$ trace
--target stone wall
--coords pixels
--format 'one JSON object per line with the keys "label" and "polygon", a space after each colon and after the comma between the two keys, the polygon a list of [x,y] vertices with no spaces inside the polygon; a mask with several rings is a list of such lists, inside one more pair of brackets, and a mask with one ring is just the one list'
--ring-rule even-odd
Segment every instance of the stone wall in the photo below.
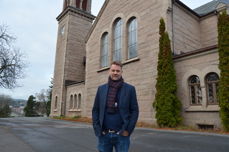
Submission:
{"label": "stone wall", "polygon": [[[83,15],[81,11],[73,8],[66,8],[58,17],[59,24],[57,44],[56,53],[55,65],[53,90],[51,116],[57,116],[66,114],[66,89],[65,84],[66,86],[66,80],[69,81],[81,82],[85,80],[85,67],[84,62],[86,54],[85,49],[86,51],[85,44],[85,39],[88,32],[92,25],[93,16],[89,14]],[[56,98],[58,99],[58,106],[54,111],[54,107]]]}
{"label": "stone wall", "polygon": [[[87,116],[91,118],[91,110],[96,92],[98,86],[102,84],[107,82],[108,78],[108,68],[100,69],[100,41],[101,37],[104,32],[108,32],[109,36],[109,49],[110,61],[111,63],[112,37],[112,27],[115,19],[119,17],[122,19],[123,23],[122,55],[123,71],[123,77],[125,81],[135,86],[136,88],[140,111],[140,121],[152,122],[155,123],[154,115],[154,111],[152,107],[152,104],[154,100],[156,79],[157,71],[157,57],[159,45],[159,21],[162,16],[166,16],[165,12],[168,7],[168,1],[148,0],[150,1],[140,0],[133,0],[129,1],[123,0],[119,0],[117,1],[109,1],[97,23],[88,40],[86,48],[87,52],[86,79],[86,88]],[[132,16],[136,17],[138,26],[138,43],[137,50],[138,54],[137,58],[132,59],[128,60],[126,55],[127,53],[127,47],[126,43],[127,39],[127,22]]]}
{"label": "stone wall", "polygon": [[[51,116],[57,116],[61,115],[61,104],[64,98],[65,90],[64,85],[63,87],[64,75],[65,59],[67,39],[68,23],[69,18],[70,17],[66,16],[62,18],[61,22],[59,22],[58,31],[57,43],[56,47],[55,66],[54,70],[53,87],[52,97],[51,110]],[[55,101],[57,98],[57,107],[55,110]]]}
{"label": "stone wall", "polygon": [[217,42],[218,40],[218,34],[217,27],[218,19],[217,15],[212,15],[205,17],[203,19],[202,18],[200,23],[201,33],[201,41],[203,49],[205,47],[206,47],[210,46],[215,45],[219,42]]}
{"label": "stone wall", "polygon": [[[113,27],[114,21],[118,18],[122,18],[122,51],[123,75],[124,81],[133,85],[136,87],[137,95],[140,111],[139,121],[142,121],[156,124],[155,112],[152,106],[155,97],[156,89],[155,89],[157,74],[157,62],[159,47],[159,20],[163,17],[171,40],[174,47],[175,54],[183,54],[188,53],[190,55],[175,59],[175,67],[177,76],[178,92],[178,96],[182,103],[182,113],[184,120],[184,124],[196,127],[199,124],[208,124],[216,127],[220,127],[219,110],[219,105],[207,105],[206,96],[206,91],[204,77],[210,72],[215,72],[219,75],[217,50],[213,49],[196,54],[190,54],[192,51],[217,44],[217,16],[213,14],[200,18],[176,3],[172,7],[170,0],[110,0],[106,0],[104,6],[100,12],[92,28],[90,28],[92,22],[87,18],[76,13],[71,12],[60,20],[59,27],[59,31],[65,25],[65,32],[62,36],[58,33],[56,62],[55,64],[53,98],[52,105],[53,108],[55,97],[58,97],[58,106],[56,110],[52,109],[51,115],[60,115],[63,108],[61,110],[61,102],[67,104],[63,105],[66,115],[71,117],[80,115],[82,116],[91,117],[91,112],[95,96],[98,86],[107,82],[109,67],[100,68],[100,55],[101,37],[106,32],[108,33],[109,45],[109,64],[112,60],[113,41]],[[128,20],[135,16],[137,23],[137,58],[127,59],[127,34]],[[202,105],[194,106],[190,106],[190,102],[188,84],[188,78],[192,75],[198,75],[201,81],[201,88],[203,95],[203,101]],[[70,108],[70,97],[81,94],[81,109]],[[85,81],[85,83],[76,84],[65,87],[64,80]],[[86,56],[86,72],[83,63],[83,56]]]}
{"label": "stone wall", "polygon": [[[80,84],[71,85],[67,87],[66,100],[66,116],[71,117],[77,116],[81,116],[86,115],[82,112],[85,112],[85,100],[84,102],[85,96],[84,97],[85,93],[85,84],[83,83],[78,83]],[[73,104],[71,108],[70,106],[71,95],[73,98]],[[76,103],[80,103],[80,105],[78,108]]]}
{"label": "stone wall", "polygon": [[[222,126],[220,125],[219,110],[219,106],[217,105],[207,105],[206,92],[205,77],[208,73],[213,72],[217,73],[219,76],[220,74],[218,67],[218,54],[217,49],[215,49],[196,55],[192,55],[185,57],[177,59],[175,59],[175,66],[177,77],[178,91],[177,93],[179,98],[182,103],[182,113],[185,126],[186,125],[197,127],[198,124],[204,124],[213,125],[218,128]],[[199,77],[200,81],[202,96],[202,104],[200,105],[191,105],[188,82],[189,77],[193,75],[197,75]]]}
{"label": "stone wall", "polygon": [[91,21],[90,21],[85,18],[80,16],[80,15],[73,13],[71,13],[69,17],[68,28],[68,34],[66,48],[67,52],[66,52],[65,69],[65,80],[73,80],[79,82],[84,81],[85,77],[85,67],[83,63],[84,61],[84,57],[86,56],[85,47],[85,38],[88,32],[92,25]]}
{"label": "stone wall", "polygon": [[173,6],[173,24],[174,30],[173,28],[174,36],[174,49],[176,54],[184,53],[187,52],[202,48],[201,39],[200,37],[201,33],[199,18],[194,15],[182,7],[176,4],[176,5]]}

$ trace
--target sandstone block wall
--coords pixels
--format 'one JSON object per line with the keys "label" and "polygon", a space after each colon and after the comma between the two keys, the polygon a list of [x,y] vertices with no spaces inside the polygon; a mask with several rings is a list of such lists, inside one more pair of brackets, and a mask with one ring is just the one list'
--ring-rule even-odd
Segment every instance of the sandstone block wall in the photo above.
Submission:
{"label": "sandstone block wall", "polygon": [[[157,71],[157,58],[159,43],[159,21],[162,16],[166,16],[165,11],[168,7],[168,2],[166,1],[151,0],[147,1],[143,0],[133,0],[129,1],[123,0],[119,0],[117,1],[110,1],[103,12],[102,16],[100,18],[87,43],[86,50],[87,59],[86,72],[86,90],[87,116],[91,118],[91,110],[96,92],[98,86],[102,84],[107,82],[108,78],[108,69],[100,71],[100,42],[101,37],[104,32],[108,32],[109,42],[109,49],[110,61],[111,63],[112,45],[112,30],[113,24],[115,19],[119,17],[122,19],[123,23],[122,28],[123,32],[122,47],[122,62],[124,63],[123,70],[123,77],[126,82],[130,83],[136,87],[137,95],[140,111],[140,116],[139,120],[148,122],[155,123],[154,115],[154,111],[152,107],[152,104],[154,100],[156,79]],[[129,60],[127,58],[127,22],[132,16],[136,17],[138,26],[138,43],[137,50],[138,54],[137,58]]]}
{"label": "sandstone block wall", "polygon": [[[216,50],[212,50],[204,53],[203,54],[195,55],[178,59],[175,60],[175,66],[177,77],[178,90],[177,93],[179,98],[182,103],[182,112],[184,123],[185,124],[191,126],[197,127],[198,124],[204,124],[213,125],[218,128],[221,127],[220,123],[219,112],[219,106],[217,105],[208,105],[207,103],[206,92],[205,77],[208,73],[213,72],[217,73],[220,77],[220,73],[218,67],[218,55],[217,48]],[[200,82],[202,94],[202,104],[200,105],[191,105],[188,82],[189,77],[193,75],[197,75],[200,79]]]}
{"label": "sandstone block wall", "polygon": [[86,56],[85,47],[85,38],[88,32],[92,25],[91,21],[87,20],[83,17],[77,14],[73,13],[71,13],[69,17],[68,26],[68,34],[66,48],[67,52],[66,52],[65,69],[65,80],[73,80],[78,82],[83,81],[84,81],[85,77],[85,67],[83,63],[84,61],[84,57]]}
{"label": "sandstone block wall", "polygon": [[207,16],[200,18],[196,16],[182,7],[176,4],[174,5],[173,6],[173,24],[174,30],[173,28],[174,34],[174,38],[173,36],[174,42],[174,49],[176,54],[184,53],[187,52],[211,46],[216,45],[218,40],[217,37],[218,36],[217,29],[217,19],[218,19],[216,14],[211,14]]}
{"label": "sandstone block wall", "polygon": [[[85,100],[84,102],[85,96],[84,97],[85,93],[85,85],[84,83],[81,83],[73,85],[67,87],[66,100],[66,116],[71,117],[78,116],[82,116],[86,114],[84,114],[85,110]],[[79,95],[80,97],[80,108],[75,108],[77,107],[73,108],[71,107],[70,106],[70,99],[72,95],[73,97],[73,107],[74,107],[75,102],[76,103],[75,101],[76,99],[78,103],[79,101]],[[76,97],[77,99],[74,98]]]}
{"label": "sandstone block wall", "polygon": [[[57,44],[56,53],[55,65],[54,78],[54,82],[52,99],[52,105],[51,116],[57,116],[66,114],[66,92],[65,81],[68,80],[80,82],[85,80],[85,72],[84,57],[86,56],[85,47],[85,39],[88,32],[92,25],[92,16],[88,17],[81,14],[72,8],[70,9],[67,8],[67,13],[63,15],[63,16],[59,18],[59,24]],[[58,98],[58,105],[57,109],[53,109],[55,103],[54,99]]]}
{"label": "sandstone block wall", "polygon": [[217,27],[218,19],[217,15],[211,15],[206,17],[202,19],[201,19],[200,23],[201,35],[201,43],[203,48],[206,47],[210,46],[215,45],[218,43],[218,34]]}
{"label": "sandstone block wall", "polygon": [[174,5],[173,8],[173,18],[174,26],[173,24],[174,30],[173,28],[174,34],[174,49],[176,54],[180,54],[182,52],[187,52],[199,49],[202,47],[200,35],[201,35],[201,32],[199,18],[195,16],[180,6],[176,5]]}
{"label": "sandstone block wall", "polygon": [[[54,70],[53,87],[51,109],[51,116],[57,116],[61,115],[61,104],[64,98],[65,89],[63,85],[64,81],[64,76],[65,60],[66,50],[67,38],[68,24],[68,20],[69,20],[68,16],[64,16],[66,17],[63,17],[61,22],[59,22],[58,31],[57,43],[56,47],[55,64]],[[55,101],[57,98],[57,109],[53,108],[55,107]]]}
{"label": "sandstone block wall", "polygon": [[[140,110],[140,114],[139,121],[142,121],[156,124],[155,112],[152,106],[155,97],[156,89],[155,89],[157,74],[157,62],[159,47],[159,21],[162,16],[167,24],[167,30],[174,45],[174,50],[176,54],[184,53],[217,44],[217,16],[212,14],[203,18],[199,18],[175,3],[172,11],[168,9],[171,7],[171,0],[165,0],[107,0],[104,7],[94,23],[94,26],[91,31],[87,40],[86,35],[90,29],[91,21],[77,14],[70,12],[67,16],[62,18],[59,24],[59,29],[65,25],[65,35],[58,34],[56,62],[55,67],[53,96],[52,107],[53,107],[55,97],[58,97],[58,106],[56,110],[52,109],[51,115],[60,115],[64,108],[66,116],[74,117],[78,115],[91,117],[91,112],[97,88],[101,84],[107,83],[109,67],[100,69],[100,55],[101,37],[106,32],[108,33],[109,45],[109,62],[112,63],[113,37],[113,23],[118,18],[122,18],[122,51],[123,75],[124,81],[135,86]],[[220,128],[219,109],[219,105],[207,105],[206,97],[205,76],[210,72],[215,72],[219,75],[217,50],[211,50],[203,53],[188,56],[174,60],[177,77],[178,90],[177,94],[182,103],[182,113],[184,120],[184,124],[196,127],[199,124],[209,124]],[[132,59],[127,59],[127,32],[128,22],[131,17],[136,17],[137,23],[137,57]],[[196,75],[200,77],[203,100],[202,106],[190,106],[190,98],[188,86],[188,78],[192,75]],[[70,109],[70,95],[81,94],[81,109]],[[82,83],[64,87],[64,80],[85,81],[86,84]],[[83,57],[86,56],[86,72],[83,64]],[[174,18],[172,20],[172,12]]]}

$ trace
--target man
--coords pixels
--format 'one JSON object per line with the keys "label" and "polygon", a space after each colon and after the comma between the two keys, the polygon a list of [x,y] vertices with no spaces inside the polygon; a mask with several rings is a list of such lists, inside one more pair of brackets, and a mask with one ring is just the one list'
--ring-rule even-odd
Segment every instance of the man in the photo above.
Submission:
{"label": "man", "polygon": [[125,83],[122,77],[122,64],[118,62],[114,62],[110,65],[108,83],[103,85],[99,86],[95,99],[94,104],[92,111],[93,126],[95,134],[98,138],[98,150],[101,152],[113,152],[113,146],[117,152],[128,152],[129,147],[130,143],[130,136],[134,129],[139,115],[139,111],[136,94],[135,87],[129,84]]}

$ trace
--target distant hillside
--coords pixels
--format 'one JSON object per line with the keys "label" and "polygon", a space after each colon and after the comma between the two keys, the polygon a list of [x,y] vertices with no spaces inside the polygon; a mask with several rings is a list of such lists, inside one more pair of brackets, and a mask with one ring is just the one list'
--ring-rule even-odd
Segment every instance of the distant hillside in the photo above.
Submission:
{"label": "distant hillside", "polygon": [[26,102],[28,100],[22,99],[12,99],[16,102]]}
{"label": "distant hillside", "polygon": [[12,99],[12,102],[11,100],[10,105],[15,107],[20,106],[25,106],[27,101],[28,100],[20,99]]}

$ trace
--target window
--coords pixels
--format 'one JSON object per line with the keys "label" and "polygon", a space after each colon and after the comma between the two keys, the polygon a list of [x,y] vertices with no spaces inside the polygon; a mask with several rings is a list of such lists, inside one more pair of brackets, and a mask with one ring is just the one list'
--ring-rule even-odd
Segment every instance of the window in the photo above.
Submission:
{"label": "window", "polygon": [[80,109],[81,107],[81,94],[78,95],[78,100],[77,109]]}
{"label": "window", "polygon": [[128,59],[129,59],[133,58],[137,56],[137,22],[136,18],[133,18],[129,21],[128,26]]}
{"label": "window", "polygon": [[71,95],[70,98],[70,102],[69,109],[72,109],[73,107],[73,95]]}
{"label": "window", "polygon": [[70,0],[65,0],[64,3],[64,9],[68,6],[70,5]]}
{"label": "window", "polygon": [[207,74],[205,78],[206,87],[207,99],[207,103],[210,104],[218,104],[217,97],[218,88],[219,82],[219,76],[215,73],[212,72],[212,73]]}
{"label": "window", "polygon": [[121,57],[122,45],[122,21],[120,18],[116,20],[114,24],[114,28],[113,33],[114,31],[113,44],[113,61],[121,61]]}
{"label": "window", "polygon": [[76,7],[79,8],[80,8],[80,0],[76,0]]}
{"label": "window", "polygon": [[195,75],[194,75],[190,77],[189,80],[189,88],[191,103],[193,105],[197,104],[201,104],[202,102],[202,92],[201,90],[199,77]]}
{"label": "window", "polygon": [[82,7],[82,9],[86,11],[87,7],[87,0],[83,0]]}
{"label": "window", "polygon": [[108,33],[106,33],[108,32],[104,33],[101,39],[101,61],[100,64],[101,62],[101,67],[107,67],[108,65]]}
{"label": "window", "polygon": [[65,32],[65,26],[62,26],[60,29],[59,34],[61,34],[63,36]]}
{"label": "window", "polygon": [[58,99],[57,95],[55,98],[54,109],[57,109]]}
{"label": "window", "polygon": [[77,95],[75,93],[74,98],[74,104],[73,108],[76,109],[77,107]]}

